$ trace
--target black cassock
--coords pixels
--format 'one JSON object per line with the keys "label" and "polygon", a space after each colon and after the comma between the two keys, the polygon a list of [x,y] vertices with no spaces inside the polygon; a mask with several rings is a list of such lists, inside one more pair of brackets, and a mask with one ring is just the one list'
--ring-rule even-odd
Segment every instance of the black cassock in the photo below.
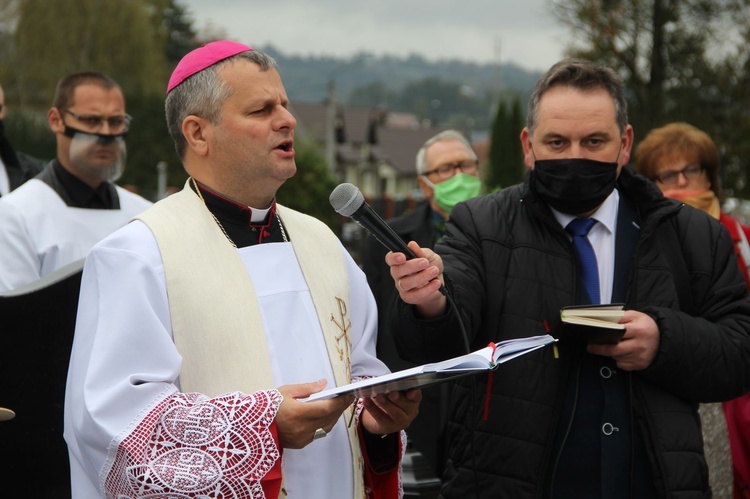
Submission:
{"label": "black cassock", "polygon": [[66,378],[73,339],[83,260],[79,260],[64,267],[23,288],[0,294],[0,382],[0,405],[15,412],[15,418],[0,422],[0,480],[6,484],[14,483],[23,497],[56,498],[70,498],[70,475],[67,448],[63,438],[63,407]]}

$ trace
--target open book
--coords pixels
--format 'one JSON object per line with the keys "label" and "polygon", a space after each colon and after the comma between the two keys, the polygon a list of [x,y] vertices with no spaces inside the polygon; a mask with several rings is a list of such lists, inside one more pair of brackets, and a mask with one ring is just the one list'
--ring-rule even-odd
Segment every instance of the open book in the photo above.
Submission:
{"label": "open book", "polygon": [[597,343],[614,344],[619,342],[625,331],[625,326],[619,323],[624,313],[624,304],[619,303],[615,304],[591,305],[565,307],[561,309],[561,317],[562,323],[558,336],[564,340],[580,340],[590,343]]}
{"label": "open book", "polygon": [[324,390],[300,401],[311,401],[331,398],[345,394],[352,394],[357,397],[372,397],[378,394],[412,389],[442,382],[458,377],[496,369],[498,365],[542,347],[557,340],[551,336],[544,335],[538,336],[514,339],[496,343],[471,353],[435,363],[428,364],[380,376],[362,380],[342,386]]}

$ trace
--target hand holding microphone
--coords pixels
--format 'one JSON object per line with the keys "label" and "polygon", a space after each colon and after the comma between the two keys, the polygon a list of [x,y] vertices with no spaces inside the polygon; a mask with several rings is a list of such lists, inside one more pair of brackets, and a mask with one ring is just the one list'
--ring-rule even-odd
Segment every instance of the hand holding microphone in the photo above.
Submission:
{"label": "hand holding microphone", "polygon": [[[422,260],[402,267],[406,262],[397,263],[396,255],[389,255],[386,260],[391,267],[391,273],[399,293],[404,301],[418,306],[425,316],[436,314],[445,309],[445,300],[441,297],[436,302],[434,294],[436,290],[445,295],[445,289],[438,278],[442,271],[442,260],[430,250],[420,248],[413,242],[413,251],[365,201],[363,195],[357,187],[349,183],[343,183],[336,187],[330,195],[330,202],[336,212],[352,219],[368,231],[382,244],[392,252],[404,254],[407,261],[420,257],[428,258],[429,262]],[[429,257],[423,252],[429,252]]]}

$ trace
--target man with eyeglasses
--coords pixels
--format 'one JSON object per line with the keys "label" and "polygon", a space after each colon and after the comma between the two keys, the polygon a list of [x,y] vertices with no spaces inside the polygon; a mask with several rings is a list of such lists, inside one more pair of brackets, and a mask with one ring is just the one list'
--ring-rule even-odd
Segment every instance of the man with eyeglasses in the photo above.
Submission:
{"label": "man with eyeglasses", "polygon": [[[445,224],[455,204],[480,195],[482,189],[477,157],[468,139],[456,130],[445,130],[428,139],[421,147],[416,156],[417,182],[426,200],[411,212],[387,221],[389,225],[405,241],[415,240],[423,247],[433,248],[445,233]],[[393,371],[404,369],[415,365],[404,360],[397,354],[389,324],[390,312],[397,296],[384,258],[388,250],[371,235],[366,239],[363,257],[363,268],[378,305],[379,321],[377,350],[378,356]],[[410,442],[426,459],[435,475],[439,477],[443,467],[442,434],[444,408],[447,386],[424,391],[420,413],[408,431]]]}
{"label": "man with eyeglasses", "polygon": [[444,221],[449,215],[454,206],[459,202],[478,196],[481,192],[481,182],[479,178],[478,160],[468,140],[461,134],[454,130],[446,130],[429,139],[417,153],[417,181],[419,186],[433,211],[443,219],[443,226],[438,223],[438,232],[441,236],[444,232]]}
{"label": "man with eyeglasses", "polygon": [[41,171],[44,166],[44,162],[36,158],[15,150],[6,136],[4,124],[7,111],[7,107],[3,88],[0,84],[0,196],[4,196],[18,187]]}
{"label": "man with eyeglasses", "polygon": [[125,139],[131,119],[126,113],[124,94],[117,83],[101,73],[83,72],[66,76],[58,82],[52,108],[48,112],[48,124],[56,136],[57,156],[43,171],[10,194],[0,198],[0,291],[16,289],[33,282],[65,265],[84,258],[91,247],[102,238],[128,222],[131,218],[151,205],[149,201],[113,184],[123,173],[126,152]]}

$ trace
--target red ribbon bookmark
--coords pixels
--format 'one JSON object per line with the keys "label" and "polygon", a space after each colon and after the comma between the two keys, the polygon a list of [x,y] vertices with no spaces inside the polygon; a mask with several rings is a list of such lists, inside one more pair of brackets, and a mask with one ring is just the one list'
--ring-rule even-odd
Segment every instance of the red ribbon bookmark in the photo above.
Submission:
{"label": "red ribbon bookmark", "polygon": [[487,386],[485,396],[485,401],[483,415],[483,421],[486,421],[488,419],[489,405],[491,393],[493,379],[494,369],[496,365],[494,361],[494,356],[497,346],[494,342],[490,342],[488,345],[492,350],[490,364],[493,369],[489,371],[488,376]]}

